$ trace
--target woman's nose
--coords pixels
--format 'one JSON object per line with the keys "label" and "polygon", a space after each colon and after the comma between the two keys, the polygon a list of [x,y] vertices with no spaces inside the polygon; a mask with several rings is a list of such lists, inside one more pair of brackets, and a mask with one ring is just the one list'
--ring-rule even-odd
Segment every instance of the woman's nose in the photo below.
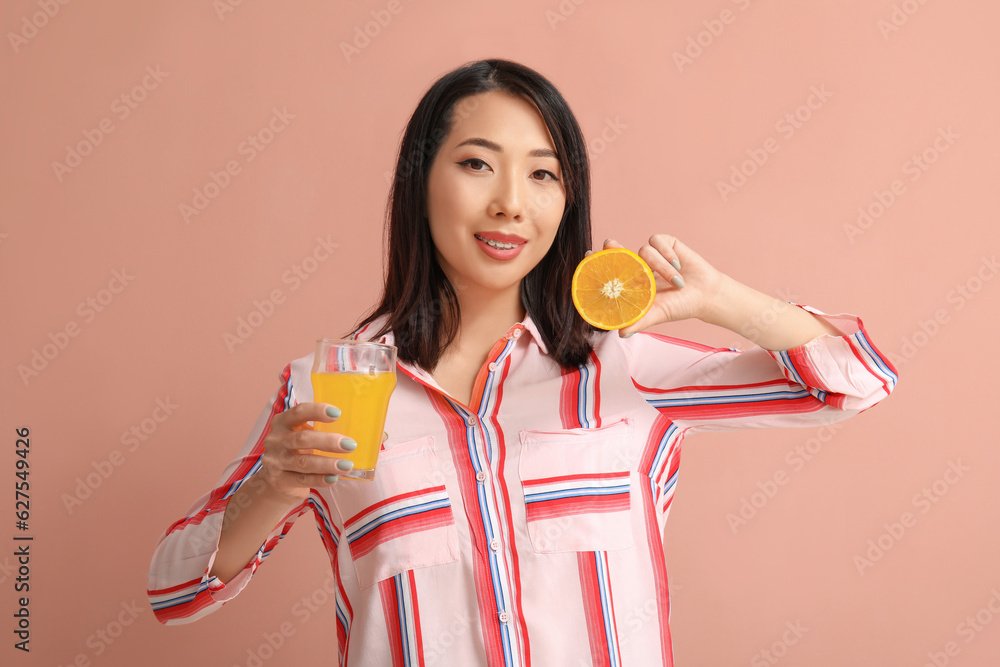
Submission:
{"label": "woman's nose", "polygon": [[496,217],[503,217],[513,220],[519,221],[523,220],[525,201],[524,183],[519,183],[515,176],[507,175],[498,179],[492,195],[489,210],[490,215]]}

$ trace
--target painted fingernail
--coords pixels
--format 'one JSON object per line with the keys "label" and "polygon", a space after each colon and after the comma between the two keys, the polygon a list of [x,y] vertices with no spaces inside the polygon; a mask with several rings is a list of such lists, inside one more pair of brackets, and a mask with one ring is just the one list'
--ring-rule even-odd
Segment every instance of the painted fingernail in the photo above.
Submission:
{"label": "painted fingernail", "polygon": [[344,459],[342,459],[337,461],[336,467],[343,471],[347,471],[351,470],[354,466],[354,462]]}
{"label": "painted fingernail", "polygon": [[680,262],[676,259],[673,259],[669,262],[673,268],[678,271],[682,270],[681,269],[681,266]]}
{"label": "painted fingernail", "polygon": [[673,276],[670,281],[674,286],[678,288],[682,288],[685,286],[685,282],[681,276]]}
{"label": "painted fingernail", "polygon": [[341,448],[347,451],[353,451],[358,447],[357,442],[350,438],[342,438],[340,442]]}
{"label": "painted fingernail", "polygon": [[335,475],[328,475],[324,477],[324,482],[329,483],[327,484],[332,484],[337,482],[339,478],[339,476]]}
{"label": "painted fingernail", "polygon": [[330,417],[335,419],[340,417],[342,413],[340,409],[334,406],[329,406],[326,410],[326,414]]}
{"label": "painted fingernail", "polygon": [[636,334],[634,333],[636,332],[631,332],[622,335],[621,338],[626,339],[631,337]]}

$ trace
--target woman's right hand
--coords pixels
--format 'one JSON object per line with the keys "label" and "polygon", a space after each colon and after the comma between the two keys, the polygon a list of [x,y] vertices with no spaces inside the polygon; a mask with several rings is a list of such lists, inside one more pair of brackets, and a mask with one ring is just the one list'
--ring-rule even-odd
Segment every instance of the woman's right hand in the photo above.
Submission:
{"label": "woman's right hand", "polygon": [[345,435],[317,431],[310,422],[334,422],[340,415],[340,410],[328,404],[308,402],[299,404],[272,418],[270,430],[264,440],[264,453],[261,459],[261,468],[258,473],[272,498],[295,505],[307,497],[311,488],[329,487],[336,483],[339,475],[352,469],[353,463],[346,460],[312,453],[313,450],[338,454],[346,454],[356,449],[357,444]]}

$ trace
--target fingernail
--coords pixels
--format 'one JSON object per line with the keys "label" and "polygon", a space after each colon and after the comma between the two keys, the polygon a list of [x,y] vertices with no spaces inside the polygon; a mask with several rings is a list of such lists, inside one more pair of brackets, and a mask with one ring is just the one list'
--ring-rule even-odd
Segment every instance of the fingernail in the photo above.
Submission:
{"label": "fingernail", "polygon": [[613,242],[613,239],[612,239],[608,238],[610,239],[605,239],[604,244],[605,246],[609,243]]}
{"label": "fingernail", "polygon": [[347,451],[353,451],[358,447],[357,442],[350,438],[344,437],[340,442],[341,448]]}
{"label": "fingernail", "polygon": [[681,266],[680,262],[676,259],[673,259],[669,262],[674,269],[675,267],[675,270],[680,271],[681,270]]}
{"label": "fingernail", "polygon": [[674,286],[678,288],[682,288],[685,286],[685,282],[681,276],[673,276],[670,281]]}
{"label": "fingernail", "polygon": [[621,336],[621,338],[625,339],[629,338],[634,335],[635,335],[635,332],[629,332],[631,333],[627,333]]}
{"label": "fingernail", "polygon": [[339,469],[343,471],[347,471],[351,470],[354,466],[353,462],[345,459],[341,459],[337,461],[336,466]]}
{"label": "fingernail", "polygon": [[326,410],[326,414],[330,417],[335,419],[340,417],[342,413],[340,409],[334,406],[329,406]]}
{"label": "fingernail", "polygon": [[335,475],[328,475],[324,477],[324,482],[331,484],[338,482],[339,476]]}
{"label": "fingernail", "polygon": [[585,253],[585,257],[591,255],[589,254],[593,254],[593,251],[591,250],[587,250]]}

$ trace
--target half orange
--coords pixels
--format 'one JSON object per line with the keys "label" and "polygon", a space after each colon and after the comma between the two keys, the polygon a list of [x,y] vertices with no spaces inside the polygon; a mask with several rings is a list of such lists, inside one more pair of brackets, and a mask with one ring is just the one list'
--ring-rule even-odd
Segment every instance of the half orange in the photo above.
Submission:
{"label": "half orange", "polygon": [[572,297],[575,307],[585,321],[596,327],[607,330],[616,330],[629,326],[643,317],[651,309],[656,293],[656,286],[654,274],[647,264],[633,251],[623,248],[610,248],[592,253],[583,259],[576,269],[572,281]]}

